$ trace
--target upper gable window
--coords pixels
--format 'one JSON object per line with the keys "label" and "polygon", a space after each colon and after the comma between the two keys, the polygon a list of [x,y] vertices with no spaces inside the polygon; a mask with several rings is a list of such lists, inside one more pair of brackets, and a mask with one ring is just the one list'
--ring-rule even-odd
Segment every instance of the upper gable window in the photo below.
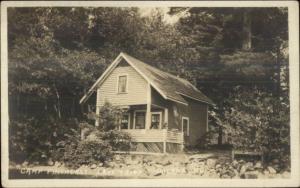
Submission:
{"label": "upper gable window", "polygon": [[122,75],[118,77],[118,93],[127,93],[127,75]]}

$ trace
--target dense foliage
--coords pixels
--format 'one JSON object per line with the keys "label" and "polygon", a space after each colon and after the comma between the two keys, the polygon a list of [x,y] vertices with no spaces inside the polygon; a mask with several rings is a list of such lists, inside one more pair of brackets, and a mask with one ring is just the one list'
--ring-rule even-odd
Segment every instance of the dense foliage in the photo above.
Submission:
{"label": "dense foliage", "polygon": [[[229,142],[237,148],[246,148],[252,145],[265,149],[269,151],[273,149],[282,154],[288,153],[289,139],[288,56],[288,45],[287,8],[178,8],[170,8],[169,15],[178,16],[178,21],[172,24],[164,22],[164,13],[158,9],[154,9],[148,16],[141,16],[139,8],[74,8],[68,7],[54,8],[46,7],[42,8],[8,8],[8,17],[9,95],[9,104],[11,124],[10,128],[12,133],[16,129],[27,134],[21,135],[14,135],[12,145],[19,142],[26,144],[30,151],[44,148],[44,144],[36,144],[40,147],[32,147],[29,143],[39,143],[51,136],[44,136],[42,140],[37,141],[34,136],[39,137],[44,134],[53,134],[49,131],[45,133],[41,131],[55,129],[52,125],[70,118],[84,119],[78,100],[122,50],[163,70],[182,77],[189,80],[214,101],[216,105],[211,110],[209,135],[216,135],[219,143]],[[71,129],[64,123],[60,127],[63,132]],[[112,118],[109,111],[103,110],[102,115]],[[31,130],[37,134],[29,138]],[[101,143],[87,143],[94,147]],[[52,117],[53,123],[44,120]],[[45,126],[40,126],[38,122],[44,122]],[[83,148],[87,142],[80,144]],[[14,154],[18,149],[10,151]],[[114,131],[107,134],[114,135]],[[93,97],[90,102],[94,103]]]}

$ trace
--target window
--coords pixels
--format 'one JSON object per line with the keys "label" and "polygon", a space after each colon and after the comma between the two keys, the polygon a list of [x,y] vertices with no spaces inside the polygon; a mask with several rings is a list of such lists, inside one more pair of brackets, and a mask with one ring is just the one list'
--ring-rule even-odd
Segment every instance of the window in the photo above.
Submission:
{"label": "window", "polygon": [[147,113],[143,112],[135,112],[135,129],[145,129],[145,114]]}
{"label": "window", "polygon": [[123,76],[119,76],[118,79],[118,93],[126,93],[127,91],[127,76],[125,75],[121,75]]}
{"label": "window", "polygon": [[152,112],[151,119],[151,125],[150,129],[159,129],[161,124],[161,113],[159,112]]}
{"label": "window", "polygon": [[187,117],[182,117],[182,130],[184,134],[184,136],[189,136],[189,118]]}
{"label": "window", "polygon": [[129,129],[130,115],[128,114],[123,114],[121,121],[121,129]]}

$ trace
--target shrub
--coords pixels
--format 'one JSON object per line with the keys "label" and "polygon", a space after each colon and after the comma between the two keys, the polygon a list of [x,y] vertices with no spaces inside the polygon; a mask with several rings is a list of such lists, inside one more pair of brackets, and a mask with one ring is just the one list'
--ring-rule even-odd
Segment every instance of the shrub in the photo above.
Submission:
{"label": "shrub", "polygon": [[16,162],[22,162],[26,160],[29,161],[33,161],[46,162],[46,160],[52,157],[56,157],[55,154],[56,148],[56,144],[64,138],[64,134],[70,131],[71,128],[77,126],[77,121],[73,119],[67,120],[57,120],[50,118],[38,119],[31,117],[23,117],[11,120],[9,127],[9,159]]}
{"label": "shrub", "polygon": [[89,165],[96,164],[100,162],[105,163],[108,161],[110,161],[113,155],[113,151],[128,151],[130,148],[131,138],[125,133],[118,131],[119,130],[102,131],[91,125],[85,123],[80,125],[86,129],[83,139],[79,130],[72,130],[73,134],[66,134],[66,139],[58,144],[58,153],[61,153],[62,158],[61,159],[66,165],[68,167],[77,168],[81,165]]}
{"label": "shrub", "polygon": [[109,160],[113,154],[111,145],[107,141],[99,139],[81,139],[81,135],[80,135],[79,131],[73,130],[73,134],[67,135],[66,136],[66,141],[63,141],[59,143],[60,148],[58,150],[62,153],[62,157],[61,160],[65,163],[67,167],[73,168],[77,168],[81,166],[82,165],[87,165],[96,164],[100,162],[105,162]]}
{"label": "shrub", "polygon": [[234,148],[240,150],[250,150],[263,152],[267,161],[276,158],[283,161],[287,165],[289,164],[290,148],[289,101],[287,95],[277,96],[269,92],[256,88],[251,88],[251,90],[237,87],[231,95],[224,102],[223,106],[224,108],[216,113],[210,114],[210,119],[213,126],[209,126],[212,133],[207,135],[209,139],[208,143],[216,139],[214,135],[219,135],[219,128],[222,128],[221,136],[228,138],[225,143],[233,145]]}

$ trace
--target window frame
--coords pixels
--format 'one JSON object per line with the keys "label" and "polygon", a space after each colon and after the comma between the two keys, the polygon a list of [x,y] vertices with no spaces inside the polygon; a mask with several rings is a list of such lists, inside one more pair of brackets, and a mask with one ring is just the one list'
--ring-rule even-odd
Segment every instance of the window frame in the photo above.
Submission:
{"label": "window frame", "polygon": [[[152,123],[152,115],[155,114],[153,115],[157,114],[160,115],[159,121],[159,125],[158,129],[161,129],[162,125],[162,112],[151,112],[151,125]],[[150,129],[151,129],[151,128],[150,127]]]}
{"label": "window frame", "polygon": [[[127,94],[128,92],[128,74],[119,74],[117,77],[117,94]],[[127,91],[123,92],[119,92],[119,85],[120,77],[122,77],[125,76],[126,78],[126,85],[125,90]]]}
{"label": "window frame", "polygon": [[[128,131],[130,129],[130,125],[131,117],[130,113],[123,113],[122,116],[124,115],[128,115],[128,125],[127,123],[128,129],[127,127]],[[122,124],[122,120],[121,118],[120,127],[119,125],[119,130],[125,130],[127,129],[123,129],[121,128]]]}
{"label": "window frame", "polygon": [[[145,130],[146,128],[146,112],[147,114],[146,110],[134,110],[133,125],[133,129],[136,129],[136,112],[145,112]],[[152,122],[152,114],[159,114],[160,116],[159,129],[163,128],[162,127],[162,112],[151,112],[151,124]]]}
{"label": "window frame", "polygon": [[190,136],[190,128],[189,121],[189,117],[183,116],[182,119],[182,128],[181,126],[183,135],[184,133],[184,129],[183,128],[184,124],[184,120],[187,120],[187,134],[184,136]]}
{"label": "window frame", "polygon": [[[134,110],[134,114],[133,125],[133,129],[136,129],[136,113],[139,112],[144,112],[145,114],[145,128],[143,129],[146,129],[146,110]],[[143,130],[142,128],[141,130]]]}

